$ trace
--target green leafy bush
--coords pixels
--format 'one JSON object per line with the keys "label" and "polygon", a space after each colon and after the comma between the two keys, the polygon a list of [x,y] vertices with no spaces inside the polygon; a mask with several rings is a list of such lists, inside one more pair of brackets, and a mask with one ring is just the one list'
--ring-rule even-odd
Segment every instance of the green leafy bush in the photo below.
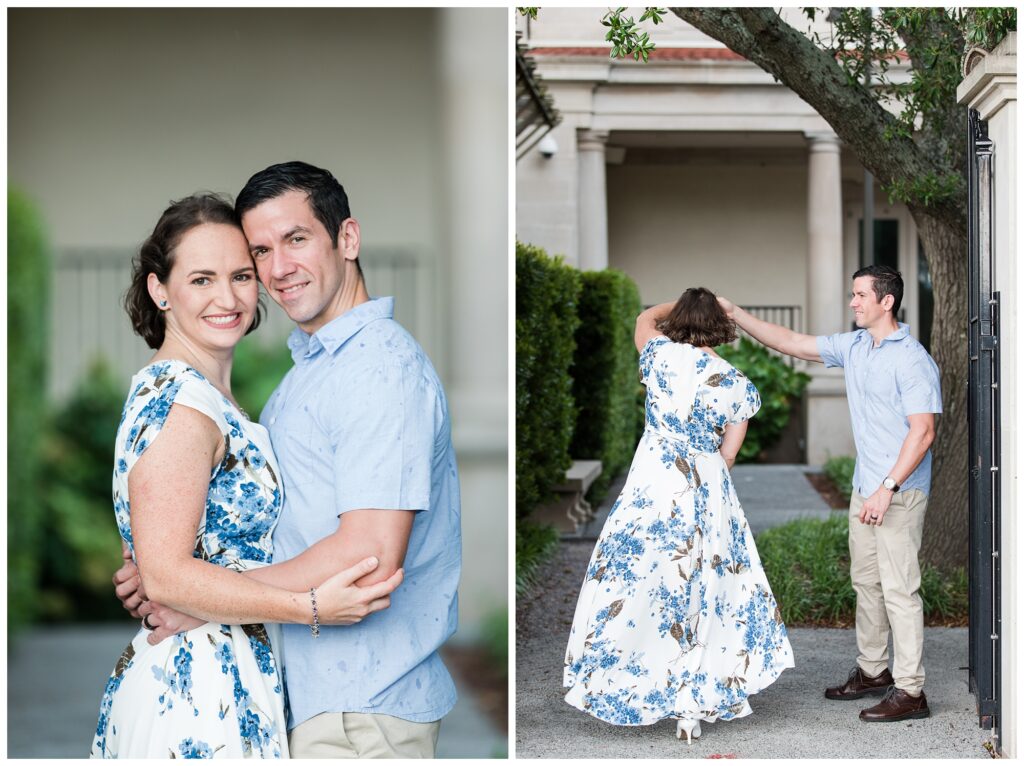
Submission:
{"label": "green leafy bush", "polygon": [[559,533],[552,527],[539,525],[523,520],[518,520],[516,526],[516,597],[524,597],[535,584],[541,565],[553,556],[559,545]]}
{"label": "green leafy bush", "polygon": [[572,464],[569,450],[575,419],[575,410],[569,371],[575,347],[574,335],[578,325],[577,302],[580,291],[579,272],[550,257],[541,249],[517,242],[516,255],[516,511],[519,518],[525,517],[551,493],[551,488],[563,479],[565,470]]}
{"label": "green leafy bush", "polygon": [[8,527],[8,628],[13,632],[33,620],[37,612],[36,587],[39,565],[36,553],[40,538],[43,513],[42,489],[45,478],[42,468],[43,435],[47,414],[45,395],[47,384],[46,354],[48,336],[50,260],[40,217],[31,202],[17,190],[9,189],[7,241],[8,292],[7,436],[8,440],[7,484]]}
{"label": "green leafy bush", "polygon": [[747,376],[759,391],[762,405],[756,416],[750,420],[746,437],[737,458],[737,462],[753,462],[766,449],[777,442],[789,421],[794,403],[801,398],[810,378],[807,374],[794,370],[779,357],[770,353],[766,348],[742,336],[737,347],[723,346],[716,348],[716,352]]}
{"label": "green leafy bush", "polygon": [[502,606],[487,615],[483,621],[482,632],[482,641],[491,665],[503,676],[508,676],[508,642],[509,614],[507,606]]}
{"label": "green leafy bush", "polygon": [[[765,572],[780,608],[784,622],[793,625],[853,625],[855,618],[856,596],[851,584],[849,571],[848,520],[844,513],[836,513],[826,520],[808,519],[798,520],[764,531],[757,536],[756,542]],[[925,564],[922,570],[921,596],[926,618],[930,621],[962,623],[967,619],[967,576],[962,568],[947,574]]]}
{"label": "green leafy bush", "polygon": [[39,548],[34,552],[41,564],[39,587],[40,618],[52,621],[117,619],[125,614],[114,594],[110,578],[121,562],[121,547],[113,510],[111,485],[114,462],[114,443],[128,382],[116,383],[102,360],[96,360],[82,379],[72,396],[55,414],[46,444],[46,512]]}
{"label": "green leafy bush", "polygon": [[258,420],[261,412],[273,391],[293,365],[292,353],[284,343],[268,347],[263,345],[253,336],[247,336],[236,346],[232,369],[232,392],[240,406],[248,413],[253,420]]}
{"label": "green leafy bush", "polygon": [[635,320],[642,307],[637,286],[626,274],[613,270],[583,272],[578,312],[580,323],[575,335],[576,349],[570,374],[573,379],[573,394],[578,408],[570,453],[576,459],[599,459],[602,463],[602,474],[591,487],[587,497],[593,504],[604,498],[610,481],[629,465],[637,443],[636,434],[643,426],[643,408],[637,406],[638,390],[642,396],[643,388],[638,379],[638,356],[634,341]]}
{"label": "green leafy bush", "polygon": [[824,466],[824,472],[833,482],[844,497],[848,503],[851,498],[853,489],[852,485],[855,467],[855,458],[850,456],[829,457]]}

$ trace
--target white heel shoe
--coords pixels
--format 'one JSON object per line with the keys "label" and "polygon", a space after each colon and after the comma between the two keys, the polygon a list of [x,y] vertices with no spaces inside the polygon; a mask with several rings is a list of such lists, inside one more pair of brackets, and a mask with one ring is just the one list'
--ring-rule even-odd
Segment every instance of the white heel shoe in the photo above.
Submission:
{"label": "white heel shoe", "polygon": [[685,718],[677,720],[677,738],[681,739],[684,732],[686,733],[688,745],[692,745],[692,740],[700,737],[701,733],[700,722],[698,719],[689,719]]}

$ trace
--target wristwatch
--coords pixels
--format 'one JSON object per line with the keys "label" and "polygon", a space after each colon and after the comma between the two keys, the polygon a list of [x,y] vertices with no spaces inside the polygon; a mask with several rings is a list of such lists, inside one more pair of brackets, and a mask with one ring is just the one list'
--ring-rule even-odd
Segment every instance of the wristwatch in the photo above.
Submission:
{"label": "wristwatch", "polygon": [[895,479],[890,476],[886,476],[881,485],[886,489],[894,493],[900,491],[900,486]]}

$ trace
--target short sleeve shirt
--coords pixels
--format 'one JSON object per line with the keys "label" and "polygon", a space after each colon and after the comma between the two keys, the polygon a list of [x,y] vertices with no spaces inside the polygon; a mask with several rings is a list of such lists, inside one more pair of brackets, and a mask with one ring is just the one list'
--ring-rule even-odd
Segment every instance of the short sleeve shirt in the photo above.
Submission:
{"label": "short sleeve shirt", "polygon": [[417,511],[404,561],[405,579],[391,597],[391,606],[352,626],[321,628],[320,638],[313,640],[308,626],[285,624],[283,654],[292,728],[322,712],[378,713],[418,722],[439,720],[455,703],[455,687],[436,650],[456,629],[461,552],[459,487],[446,400],[438,377],[421,347],[393,318],[393,298],[381,298],[358,305],[310,335],[296,329],[289,340],[295,365],[269,400],[260,419],[269,429],[284,479],[285,504],[274,538],[275,561],[286,561],[337,530],[339,515],[363,508]]}
{"label": "short sleeve shirt", "polygon": [[[876,346],[870,333],[864,330],[817,337],[818,353],[827,367],[843,367],[857,455],[853,486],[858,493],[866,497],[875,492],[894,466],[909,429],[908,415],[942,412],[939,372],[937,365],[921,344],[909,334],[908,325],[900,323],[897,330]],[[931,455],[930,449],[915,470],[901,485],[902,490],[919,489],[927,495],[930,491]]]}

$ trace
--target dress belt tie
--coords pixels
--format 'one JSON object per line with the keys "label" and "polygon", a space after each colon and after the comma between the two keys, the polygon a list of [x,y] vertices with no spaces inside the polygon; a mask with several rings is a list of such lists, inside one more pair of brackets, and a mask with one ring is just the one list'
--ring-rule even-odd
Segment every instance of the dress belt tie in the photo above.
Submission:
{"label": "dress belt tie", "polygon": [[682,452],[689,458],[700,456],[712,456],[718,454],[718,449],[711,451],[698,450],[693,447],[686,436],[679,434],[662,430],[648,426],[645,430],[659,437],[664,438],[677,444],[682,448]]}

